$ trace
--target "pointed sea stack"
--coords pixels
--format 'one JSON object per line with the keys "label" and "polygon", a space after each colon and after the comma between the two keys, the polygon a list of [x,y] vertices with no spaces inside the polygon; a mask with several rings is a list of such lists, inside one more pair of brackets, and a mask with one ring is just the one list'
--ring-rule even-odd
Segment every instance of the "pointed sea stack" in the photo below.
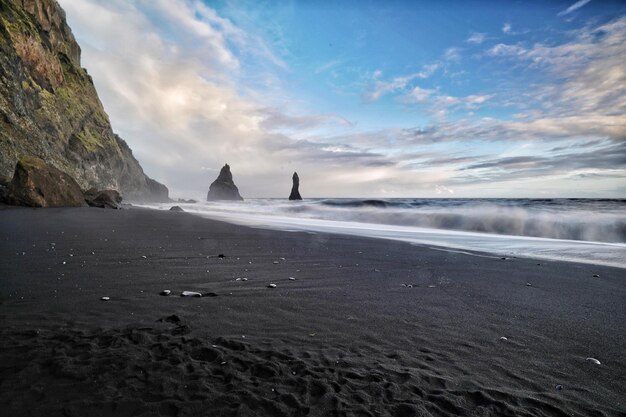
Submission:
{"label": "pointed sea stack", "polygon": [[302,198],[299,192],[299,178],[297,172],[294,172],[292,179],[293,180],[293,184],[290,196],[289,195],[289,200],[302,200]]}
{"label": "pointed sea stack", "polygon": [[243,200],[239,193],[237,186],[234,184],[232,174],[229,165],[225,164],[222,168],[218,177],[210,186],[207,196],[207,201],[222,200]]}

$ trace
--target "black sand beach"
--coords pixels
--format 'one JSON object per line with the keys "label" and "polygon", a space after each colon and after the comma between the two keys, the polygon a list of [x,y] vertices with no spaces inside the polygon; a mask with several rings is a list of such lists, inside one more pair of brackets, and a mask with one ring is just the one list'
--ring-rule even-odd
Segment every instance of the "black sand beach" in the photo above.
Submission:
{"label": "black sand beach", "polygon": [[[199,218],[186,213],[130,209],[117,211],[88,208],[67,209],[6,209],[0,211],[0,414],[8,416],[126,416],[137,415],[196,416],[622,416],[626,415],[626,272],[621,269],[580,264],[469,255],[398,242],[333,235],[282,232],[247,228]],[[182,290],[203,292],[203,298],[180,298]],[[158,295],[164,288],[173,291],[171,296]]]}

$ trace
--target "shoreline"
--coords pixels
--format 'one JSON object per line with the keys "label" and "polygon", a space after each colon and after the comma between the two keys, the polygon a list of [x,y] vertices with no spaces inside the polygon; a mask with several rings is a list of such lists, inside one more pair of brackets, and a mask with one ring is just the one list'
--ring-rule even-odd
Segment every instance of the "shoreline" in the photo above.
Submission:
{"label": "shoreline", "polygon": [[[186,212],[207,219],[243,226],[281,231],[327,233],[358,237],[392,240],[414,244],[474,252],[502,257],[512,257],[551,261],[571,262],[605,266],[626,269],[626,244],[622,243],[549,238],[536,236],[512,235],[475,232],[451,229],[439,229],[382,223],[365,223],[356,221],[334,220],[318,218],[292,217],[261,214],[252,215],[244,213],[217,211],[211,212],[198,210],[195,204],[179,203]],[[138,204],[133,207],[158,210],[168,210],[170,204]],[[593,248],[602,248],[603,251],[593,252]]]}
{"label": "shoreline", "polygon": [[[321,233],[286,232],[233,225],[182,213],[134,208],[120,211],[87,208],[68,209],[9,209],[0,211],[0,301],[2,352],[0,405],[13,415],[193,415],[198,412],[228,415],[294,415],[590,415],[619,416],[626,410],[626,339],[622,332],[626,317],[626,285],[622,268],[520,258],[494,259],[387,240]],[[214,294],[203,298],[178,297],[183,290]],[[163,289],[173,290],[172,297],[159,296]],[[589,357],[599,359],[601,366],[585,360]]]}

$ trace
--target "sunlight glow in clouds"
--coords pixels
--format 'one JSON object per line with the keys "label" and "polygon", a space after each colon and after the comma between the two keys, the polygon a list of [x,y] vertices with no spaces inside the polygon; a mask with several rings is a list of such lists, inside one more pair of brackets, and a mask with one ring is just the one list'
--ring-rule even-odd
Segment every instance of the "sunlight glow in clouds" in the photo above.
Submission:
{"label": "sunlight glow in clouds", "polygon": [[[367,38],[370,30],[384,43],[383,23],[374,18],[344,38],[352,43],[318,41],[315,33],[306,34],[306,43],[298,41],[295,12],[274,4],[275,20],[266,20],[262,11],[232,6],[220,9],[196,0],[60,0],[83,51],[83,64],[91,74],[115,130],[127,141],[148,174],[169,186],[172,195],[202,197],[222,164],[229,163],[243,197],[285,197],[289,192],[293,170],[300,174],[303,196],[472,196],[625,196],[626,187],[626,17],[620,12],[600,23],[592,16],[569,23],[572,27],[547,31],[543,41],[528,38],[527,21],[499,20],[490,25],[462,27],[453,35],[442,31],[438,45],[416,35],[405,45],[379,49]],[[593,10],[584,0],[562,8],[561,16]],[[389,58],[368,60],[375,54],[396,54],[402,65]],[[566,24],[552,12],[555,26]]]}

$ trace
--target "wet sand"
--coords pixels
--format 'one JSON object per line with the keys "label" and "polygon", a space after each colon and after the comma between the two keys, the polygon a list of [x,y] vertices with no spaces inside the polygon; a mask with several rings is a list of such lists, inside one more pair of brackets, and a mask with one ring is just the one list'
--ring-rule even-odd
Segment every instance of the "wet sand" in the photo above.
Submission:
{"label": "wet sand", "polygon": [[[337,235],[285,232],[247,228],[195,217],[187,213],[129,209],[117,211],[91,208],[45,209],[0,209],[0,407],[3,415],[67,416],[152,415],[175,416],[379,416],[626,416],[626,270],[592,265],[450,252],[399,242]],[[184,290],[201,292],[207,296],[196,299],[178,296]],[[158,295],[164,288],[173,291],[171,296]]]}

